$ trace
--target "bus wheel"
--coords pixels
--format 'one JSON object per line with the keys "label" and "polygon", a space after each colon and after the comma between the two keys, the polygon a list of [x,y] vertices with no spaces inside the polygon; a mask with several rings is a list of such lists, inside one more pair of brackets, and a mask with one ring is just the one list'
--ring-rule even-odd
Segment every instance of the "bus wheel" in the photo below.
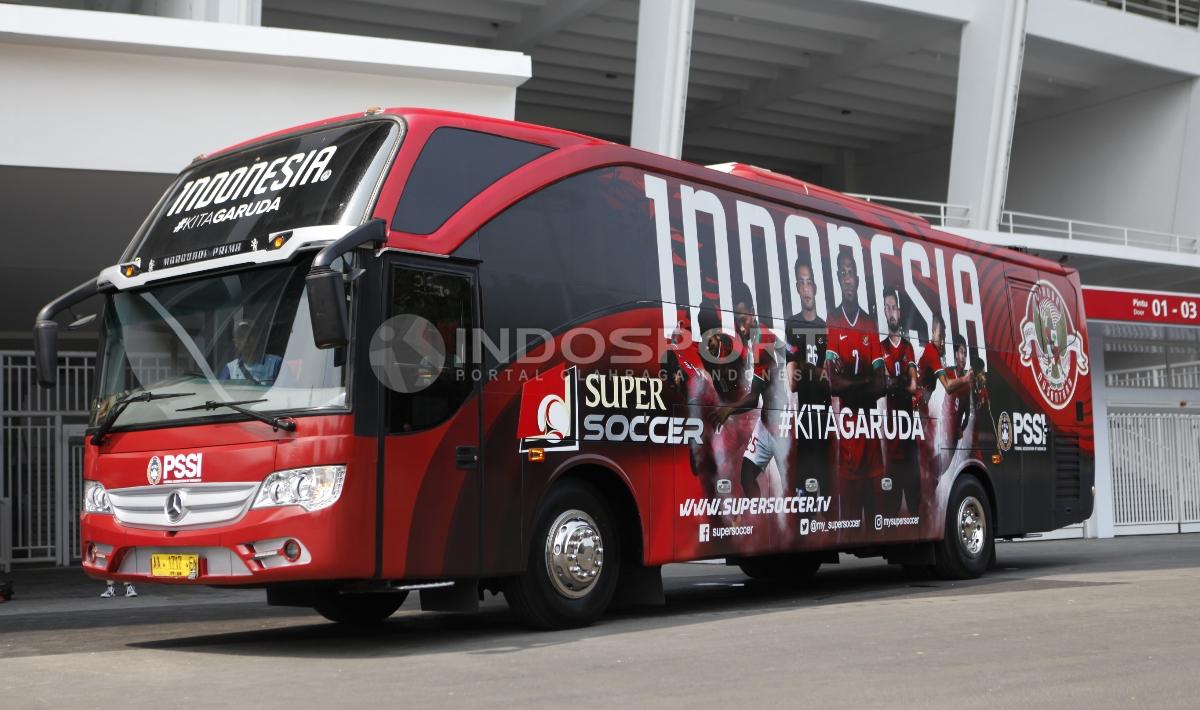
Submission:
{"label": "bus wheel", "polygon": [[325,618],[338,623],[353,626],[368,626],[381,623],[393,614],[405,601],[408,592],[364,594],[340,594],[332,592],[314,606],[315,610]]}
{"label": "bus wheel", "polygon": [[821,562],[818,558],[808,555],[797,554],[793,555],[776,555],[741,558],[737,564],[743,573],[755,580],[791,586],[798,586],[808,582],[819,569]]}
{"label": "bus wheel", "polygon": [[972,475],[962,475],[955,482],[950,494],[947,508],[944,540],[935,545],[937,575],[945,579],[969,579],[978,577],[986,571],[994,554],[994,532],[988,495],[978,480]]}
{"label": "bus wheel", "polygon": [[526,571],[523,575],[506,580],[504,587],[505,598],[513,612],[527,625],[546,630],[581,627],[591,624],[604,613],[615,592],[620,564],[620,546],[613,518],[608,508],[590,486],[574,481],[569,481],[552,488],[541,505],[535,520]]}

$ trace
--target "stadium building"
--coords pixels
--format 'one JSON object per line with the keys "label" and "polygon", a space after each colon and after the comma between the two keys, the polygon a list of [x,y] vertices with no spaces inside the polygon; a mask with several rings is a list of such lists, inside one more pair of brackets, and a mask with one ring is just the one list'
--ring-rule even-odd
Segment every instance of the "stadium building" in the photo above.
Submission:
{"label": "stadium building", "polygon": [[1058,259],[1080,270],[1085,289],[1096,426],[1096,509],[1089,522],[1054,534],[1081,537],[1200,531],[1200,8],[1198,0],[546,0],[69,0],[0,4],[0,213],[8,256],[1,265],[4,307],[0,315],[0,563],[70,563],[78,558],[79,470],[95,361],[96,331],[86,326],[63,335],[57,390],[37,389],[30,331],[38,307],[114,262],[169,181],[193,156],[286,126],[383,105],[444,108],[565,128],[704,164],[746,162],[919,214],[937,226],[975,239]]}

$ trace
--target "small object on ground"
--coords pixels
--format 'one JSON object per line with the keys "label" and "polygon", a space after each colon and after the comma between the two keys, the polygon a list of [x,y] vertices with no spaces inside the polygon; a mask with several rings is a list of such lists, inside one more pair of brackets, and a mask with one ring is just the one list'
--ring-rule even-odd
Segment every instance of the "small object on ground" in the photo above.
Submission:
{"label": "small object on ground", "polygon": [[12,600],[13,594],[13,583],[10,581],[0,581],[0,603]]}

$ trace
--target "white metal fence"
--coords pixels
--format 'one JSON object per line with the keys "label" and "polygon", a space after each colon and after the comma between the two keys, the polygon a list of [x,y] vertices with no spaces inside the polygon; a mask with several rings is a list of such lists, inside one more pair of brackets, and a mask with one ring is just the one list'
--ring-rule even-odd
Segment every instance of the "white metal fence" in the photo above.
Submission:
{"label": "white metal fence", "polygon": [[[997,230],[1013,234],[1028,234],[1157,250],[1192,255],[1200,254],[1200,237],[1195,237],[1073,219],[1008,210],[1003,210]],[[970,207],[941,202],[873,195],[848,193],[852,196],[866,201],[902,210],[924,218],[936,227],[965,228],[970,226]]]}
{"label": "white metal fence", "polygon": [[1004,232],[1029,234],[1159,250],[1187,254],[1200,254],[1200,238],[1043,215],[1006,210],[1001,213],[999,231]]}
{"label": "white metal fence", "polygon": [[1200,0],[1087,0],[1087,1],[1121,10],[1125,12],[1155,19],[1186,27],[1197,27],[1200,16]]}
{"label": "white metal fence", "polygon": [[940,202],[860,194],[847,193],[853,197],[885,206],[909,212],[925,219],[934,226],[963,228],[969,226],[969,207]]}
{"label": "white metal fence", "polygon": [[0,498],[8,498],[8,527],[11,561],[15,563],[32,562],[67,564],[79,557],[78,513],[82,500],[82,426],[86,421],[95,362],[95,355],[80,353],[65,353],[60,356],[58,370],[58,387],[44,390],[37,383],[36,365],[31,352],[0,352]]}
{"label": "white metal fence", "polygon": [[1200,389],[1200,362],[1186,362],[1176,364],[1131,368],[1105,371],[1106,385],[1110,387],[1193,389]]}
{"label": "white metal fence", "polygon": [[1121,412],[1109,414],[1109,431],[1113,489],[1115,534],[1137,534],[1179,532],[1200,532],[1200,415],[1177,413]]}

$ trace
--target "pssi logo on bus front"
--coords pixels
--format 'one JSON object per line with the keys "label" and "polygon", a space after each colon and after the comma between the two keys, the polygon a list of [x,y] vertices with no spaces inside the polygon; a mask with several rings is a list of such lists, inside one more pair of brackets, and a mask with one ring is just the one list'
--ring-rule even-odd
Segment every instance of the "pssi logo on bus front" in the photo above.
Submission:
{"label": "pssi logo on bus front", "polygon": [[152,457],[148,466],[148,478],[152,484],[158,484],[158,479],[165,483],[196,482],[202,481],[202,453],[189,453],[187,454],[166,454],[162,456],[161,474],[156,473],[159,471],[158,456]]}

